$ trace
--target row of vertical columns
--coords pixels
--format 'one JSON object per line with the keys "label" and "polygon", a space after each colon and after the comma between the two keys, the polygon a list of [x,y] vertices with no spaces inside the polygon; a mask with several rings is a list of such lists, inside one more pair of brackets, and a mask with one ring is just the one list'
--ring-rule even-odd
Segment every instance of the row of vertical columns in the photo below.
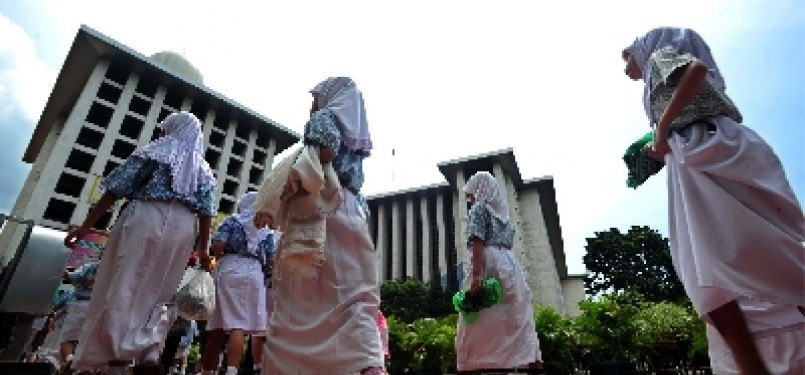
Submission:
{"label": "row of vertical columns", "polygon": [[[378,274],[381,280],[398,279],[405,277],[418,277],[424,282],[429,282],[448,272],[449,253],[447,237],[453,233],[447,233],[444,193],[439,191],[435,197],[435,207],[429,207],[430,201],[427,195],[405,197],[404,201],[400,199],[393,199],[386,203],[381,202],[377,205],[376,244],[379,259]],[[418,242],[416,234],[418,229],[422,235]],[[420,210],[416,217],[416,204]],[[431,217],[430,212],[435,212],[435,216]],[[416,227],[418,218],[420,228]],[[417,262],[421,259],[421,265]]]}

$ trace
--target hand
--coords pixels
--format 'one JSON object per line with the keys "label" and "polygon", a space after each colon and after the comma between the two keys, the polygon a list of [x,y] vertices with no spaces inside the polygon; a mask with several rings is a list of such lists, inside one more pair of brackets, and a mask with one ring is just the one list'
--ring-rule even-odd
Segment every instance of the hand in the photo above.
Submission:
{"label": "hand", "polygon": [[91,228],[82,225],[69,232],[65,238],[64,243],[65,246],[71,249],[75,246],[76,242],[91,232]]}
{"label": "hand", "polygon": [[199,260],[201,269],[202,269],[207,272],[211,272],[212,270],[212,262],[210,257],[206,251],[203,252],[199,251]]}
{"label": "hand", "polygon": [[256,212],[253,220],[255,227],[260,228],[268,227],[275,230],[273,217],[267,212],[263,211]]}
{"label": "hand", "polygon": [[335,151],[334,151],[330,149],[322,149],[319,156],[321,163],[328,163],[335,159],[336,155]]}
{"label": "hand", "polygon": [[663,138],[658,141],[655,145],[647,145],[644,150],[648,156],[658,161],[663,162],[665,161],[665,155],[671,152],[671,150],[668,144],[667,139]]}

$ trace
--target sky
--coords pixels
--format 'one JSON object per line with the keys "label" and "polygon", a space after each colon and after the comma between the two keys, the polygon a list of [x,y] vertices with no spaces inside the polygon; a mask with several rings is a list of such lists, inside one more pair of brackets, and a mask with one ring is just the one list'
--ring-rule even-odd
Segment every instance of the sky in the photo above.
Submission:
{"label": "sky", "polygon": [[626,169],[620,157],[628,144],[649,129],[641,104],[642,83],[629,80],[624,74],[621,50],[654,26],[692,27],[706,39],[727,82],[727,92],[744,114],[744,124],[758,131],[776,151],[800,200],[805,194],[805,3],[799,0],[680,0],[673,3],[645,1],[315,1],[178,1],[0,0],[0,150],[0,212],[9,212],[31,167],[20,160],[77,30],[82,23],[146,55],[166,50],[181,53],[203,73],[205,85],[301,134],[311,102],[308,90],[327,76],[344,75],[352,77],[363,92],[374,145],[373,155],[365,162],[366,182],[363,190],[367,195],[444,182],[436,164],[440,162],[512,147],[523,179],[553,177],[569,273],[582,274],[585,239],[610,228],[628,229],[631,225],[648,225],[667,237],[667,193],[664,172],[634,191],[626,187]]}

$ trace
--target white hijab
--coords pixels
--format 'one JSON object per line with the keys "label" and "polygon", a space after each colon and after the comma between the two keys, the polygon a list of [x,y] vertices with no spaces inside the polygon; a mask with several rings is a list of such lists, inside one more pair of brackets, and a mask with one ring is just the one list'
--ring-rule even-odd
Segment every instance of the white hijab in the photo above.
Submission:
{"label": "white hijab", "polygon": [[476,202],[480,202],[488,207],[494,216],[507,223],[510,219],[507,201],[497,181],[493,175],[485,171],[481,171],[474,174],[467,182],[464,188],[464,192],[474,194]]}
{"label": "white hijab", "polygon": [[172,188],[176,193],[184,195],[193,195],[201,184],[218,184],[203,156],[204,147],[200,121],[190,112],[178,112],[167,116],[159,125],[163,130],[165,135],[136,150],[132,155],[153,160],[169,165],[172,179]]}
{"label": "white hijab", "polygon": [[309,93],[317,95],[318,105],[317,110],[327,109],[334,114],[340,123],[339,127],[342,132],[342,142],[352,151],[362,151],[368,155],[372,148],[372,144],[367,121],[362,93],[351,78],[345,77],[331,77],[316,85]]}
{"label": "white hijab", "polygon": [[718,89],[722,91],[726,89],[725,82],[717,66],[708,46],[701,36],[693,30],[684,28],[663,27],[653,29],[643,36],[638,38],[628,47],[623,51],[624,57],[628,54],[634,56],[636,63],[642,73],[645,86],[643,96],[644,106],[647,116],[652,119],[650,108],[650,95],[652,86],[651,77],[651,70],[648,63],[652,54],[662,48],[670,46],[674,48],[681,54],[690,54],[707,65],[709,77]]}
{"label": "white hijab", "polygon": [[259,243],[270,233],[270,230],[262,228],[258,228],[254,226],[255,204],[257,197],[257,192],[248,192],[239,199],[236,206],[237,212],[234,216],[236,220],[240,223],[246,235],[248,249],[249,253],[256,254]]}

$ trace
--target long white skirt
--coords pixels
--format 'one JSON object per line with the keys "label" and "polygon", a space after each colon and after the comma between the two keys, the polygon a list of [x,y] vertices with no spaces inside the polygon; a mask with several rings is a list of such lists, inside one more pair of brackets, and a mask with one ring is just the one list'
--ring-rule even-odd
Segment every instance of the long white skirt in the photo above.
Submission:
{"label": "long white skirt", "polygon": [[108,361],[137,359],[143,351],[163,343],[173,319],[165,305],[175,293],[183,274],[197,234],[197,216],[183,204],[176,202],[167,202],[134,200],[129,204],[113,227],[102,255],[86,317],[86,321],[76,352],[75,369],[82,370],[105,368]]}
{"label": "long white skirt", "polygon": [[[750,330],[753,334],[755,344],[768,369],[774,375],[800,375],[805,374],[805,318],[796,307],[776,305],[753,301],[746,298],[739,298],[738,302],[744,312]],[[714,374],[725,375],[740,375],[737,365],[731,351],[713,325],[706,325],[708,341],[708,348],[711,365]]]}
{"label": "long white skirt", "polygon": [[60,342],[73,341],[79,341],[83,326],[85,322],[86,312],[90,301],[78,300],[69,303],[67,307],[67,312],[64,318],[64,322],[61,331]]}
{"label": "long white skirt", "polygon": [[282,276],[273,284],[274,310],[270,319],[263,364],[265,373],[275,375],[344,375],[356,373],[367,367],[379,367],[384,365],[382,350],[376,319],[380,300],[377,271],[377,256],[371,240],[365,215],[356,198],[351,192],[344,191],[344,200],[336,213],[326,220],[327,231],[324,252],[326,260],[319,270],[317,278],[309,279],[301,277],[279,263],[275,272]]}
{"label": "long white skirt", "polygon": [[698,313],[703,316],[718,307],[741,296],[782,305],[804,306],[803,279],[805,272],[805,218],[784,173],[782,166],[773,151],[756,133],[726,117],[719,117],[715,122],[718,131],[712,133],[703,125],[694,125],[684,135],[674,134],[669,141],[672,151],[666,158],[668,174],[671,251],[675,268]]}
{"label": "long white skirt", "polygon": [[[541,359],[538,337],[535,328],[531,291],[526,282],[518,261],[510,249],[489,246],[484,249],[485,259],[485,268],[484,278],[496,277],[500,282],[504,293],[504,300],[490,308],[480,311],[476,320],[470,324],[466,324],[462,319],[458,320],[456,342],[457,370],[462,371],[477,369],[495,369],[520,367]],[[463,283],[464,290],[470,288],[472,271],[468,266]],[[470,265],[472,255],[470,252]]]}
{"label": "long white skirt", "polygon": [[[669,141],[672,152],[667,155],[671,250],[674,266],[698,314],[708,323],[711,311],[735,299],[748,319],[748,325],[758,344],[766,345],[763,354],[777,357],[766,358],[768,366],[780,368],[780,363],[801,361],[804,349],[773,355],[765,349],[779,347],[786,340],[799,340],[799,348],[805,348],[802,335],[767,334],[789,331],[805,322],[805,318],[797,313],[796,306],[805,306],[805,247],[805,217],[784,173],[781,163],[773,151],[756,133],[726,117],[714,119],[715,131],[709,131],[707,125],[697,124],[679,134],[673,134]],[[715,358],[725,358],[723,344],[712,329],[708,327]],[[713,366],[724,366],[722,361],[713,359]],[[772,311],[778,318],[768,320]],[[776,322],[770,327],[766,321]]]}
{"label": "long white skirt", "polygon": [[228,255],[223,257],[215,271],[214,277],[216,285],[216,303],[215,308],[207,323],[207,331],[219,329],[228,330],[238,329],[242,330],[247,334],[263,334],[267,326],[266,295],[264,278],[260,262],[254,259],[232,255]]}

